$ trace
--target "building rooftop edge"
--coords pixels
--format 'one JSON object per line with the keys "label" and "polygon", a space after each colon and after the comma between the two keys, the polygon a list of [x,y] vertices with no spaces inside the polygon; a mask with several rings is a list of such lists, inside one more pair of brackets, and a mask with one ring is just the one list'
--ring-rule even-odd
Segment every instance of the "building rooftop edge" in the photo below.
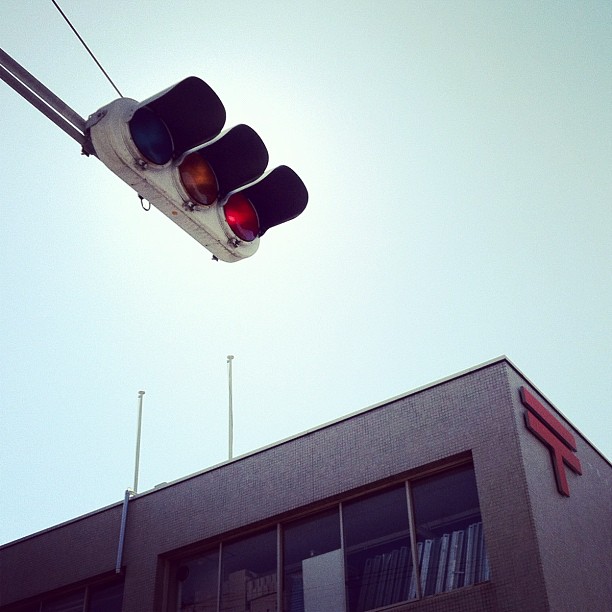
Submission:
{"label": "building rooftop edge", "polygon": [[444,377],[397,395],[356,410],[289,436],[219,463],[171,481],[157,485],[153,488],[136,495],[136,497],[142,497],[160,490],[223,467],[227,465],[266,451],[304,436],[306,436],[386,405],[425,391],[450,381],[470,374],[474,372],[499,363],[506,362],[522,376],[526,378],[504,354],[495,358],[448,376]]}
{"label": "building rooftop edge", "polygon": [[[502,363],[506,363],[527,382],[569,423],[578,435],[598,453],[607,463],[612,464],[575,426],[548,399],[506,355],[501,355],[497,357],[397,395],[360,409],[261,447],[171,481],[162,483],[150,489],[133,495],[131,499],[136,500],[218,469],[235,462],[240,461],[292,441],[381,407],[473,373],[480,370]],[[0,550],[45,533],[85,519],[91,516],[122,505],[123,499],[100,508],[6,543],[0,545]]]}

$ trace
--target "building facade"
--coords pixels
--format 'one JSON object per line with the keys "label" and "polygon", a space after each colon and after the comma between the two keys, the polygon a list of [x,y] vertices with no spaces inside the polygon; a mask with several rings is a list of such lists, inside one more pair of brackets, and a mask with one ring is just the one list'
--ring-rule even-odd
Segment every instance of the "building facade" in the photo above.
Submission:
{"label": "building facade", "polygon": [[363,612],[383,609],[398,612],[473,612],[484,611],[549,612],[604,611],[612,609],[612,466],[505,357],[490,362],[215,467],[132,497],[103,509],[0,547],[0,612]]}

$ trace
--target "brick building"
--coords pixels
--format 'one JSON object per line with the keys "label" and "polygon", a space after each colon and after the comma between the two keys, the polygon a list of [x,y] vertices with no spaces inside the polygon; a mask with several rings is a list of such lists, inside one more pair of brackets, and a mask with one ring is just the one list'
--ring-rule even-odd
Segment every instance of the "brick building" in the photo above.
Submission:
{"label": "brick building", "polygon": [[241,457],[0,547],[0,612],[10,612],[336,612],[386,609],[402,612],[438,611],[601,612],[612,609],[612,558],[611,465],[506,358],[500,358]]}

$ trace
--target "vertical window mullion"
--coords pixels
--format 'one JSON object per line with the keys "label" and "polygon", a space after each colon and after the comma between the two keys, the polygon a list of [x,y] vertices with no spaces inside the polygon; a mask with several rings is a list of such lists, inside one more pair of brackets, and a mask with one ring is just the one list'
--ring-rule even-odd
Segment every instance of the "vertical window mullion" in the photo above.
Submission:
{"label": "vertical window mullion", "polygon": [[346,559],[345,546],[344,529],[343,510],[343,506],[342,502],[339,502],[338,507],[339,517],[340,539],[340,547],[342,555],[343,574],[345,593],[346,610],[347,608],[348,610],[349,596],[347,584]]}
{"label": "vertical window mullion", "polygon": [[83,612],[87,612],[89,609],[90,589],[89,585],[85,586],[85,590],[83,602]]}
{"label": "vertical window mullion", "polygon": [[283,593],[284,589],[283,570],[283,545],[281,524],[277,522],[277,566],[276,570],[277,572],[276,578],[277,582],[277,587],[276,610],[283,611]]}
{"label": "vertical window mullion", "polygon": [[416,590],[416,599],[422,599],[419,561],[418,557],[416,525],[414,518],[414,511],[413,509],[410,482],[406,481],[405,485],[406,491],[406,498],[408,510],[409,526],[410,531],[411,551]]}
{"label": "vertical window mullion", "polygon": [[221,598],[222,569],[223,553],[223,542],[220,542],[218,549],[218,562],[217,593],[217,612],[220,612]]}

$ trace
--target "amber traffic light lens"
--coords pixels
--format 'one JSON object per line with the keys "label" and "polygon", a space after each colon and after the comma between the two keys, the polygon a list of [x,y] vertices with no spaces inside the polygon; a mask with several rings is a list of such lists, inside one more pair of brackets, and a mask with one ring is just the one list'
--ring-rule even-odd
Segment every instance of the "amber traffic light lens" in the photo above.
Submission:
{"label": "amber traffic light lens", "polygon": [[179,166],[179,174],[182,183],[190,197],[198,204],[207,205],[213,204],[217,200],[218,194],[218,183],[215,175],[210,165],[197,153],[188,154]]}
{"label": "amber traffic light lens", "polygon": [[249,199],[239,193],[231,196],[224,207],[224,212],[226,220],[231,229],[236,236],[242,240],[250,242],[256,239],[259,233],[259,222],[257,214]]}

